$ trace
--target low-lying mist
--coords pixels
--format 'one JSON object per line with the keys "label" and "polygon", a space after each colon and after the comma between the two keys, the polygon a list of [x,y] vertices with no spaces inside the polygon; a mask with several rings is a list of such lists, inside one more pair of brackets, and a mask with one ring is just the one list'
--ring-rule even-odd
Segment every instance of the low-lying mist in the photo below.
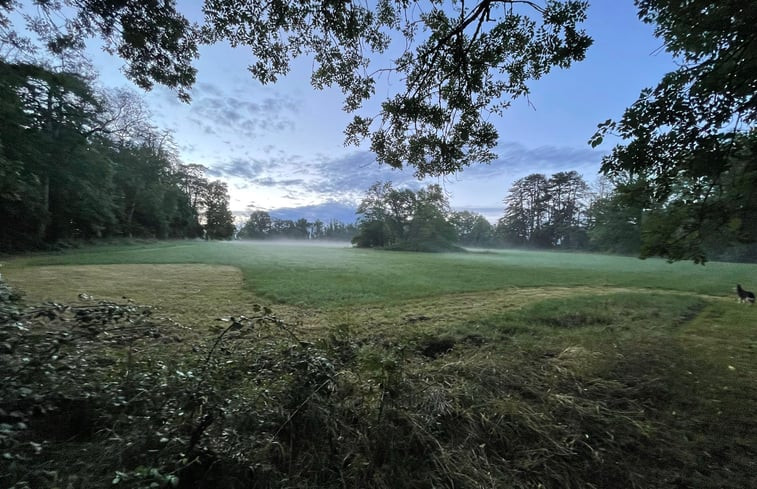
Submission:
{"label": "low-lying mist", "polygon": [[228,243],[239,244],[253,244],[257,245],[286,246],[305,246],[329,248],[350,248],[354,246],[351,243],[347,241],[312,240],[294,239],[277,239],[273,240],[237,240],[231,241]]}

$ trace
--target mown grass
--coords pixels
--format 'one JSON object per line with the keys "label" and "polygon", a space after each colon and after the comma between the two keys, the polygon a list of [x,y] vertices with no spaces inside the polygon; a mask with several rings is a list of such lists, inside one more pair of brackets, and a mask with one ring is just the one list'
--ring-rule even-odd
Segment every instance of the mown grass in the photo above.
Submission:
{"label": "mown grass", "polygon": [[[510,251],[434,255],[278,244],[204,243],[160,243],[130,247],[98,247],[59,254],[16,257],[5,262],[4,275],[34,298],[73,298],[79,291],[110,298],[126,295],[139,302],[159,304],[163,312],[193,326],[195,338],[213,338],[214,317],[249,313],[253,303],[263,300],[297,323],[298,333],[319,348],[318,358],[330,358],[340,369],[331,398],[315,388],[301,392],[288,427],[275,442],[278,462],[270,480],[286,477],[301,487],[337,487],[347,481],[366,487],[497,487],[757,487],[757,306],[737,304],[733,290],[737,282],[749,287],[757,273],[755,265],[709,263],[705,266],[599,255]],[[229,399],[251,389],[243,380],[251,372],[230,368],[223,376]],[[342,481],[332,481],[313,463],[327,438],[338,466],[328,466]],[[294,376],[281,379],[281,385],[298,380]],[[265,455],[251,451],[252,460]]]}
{"label": "mown grass", "polygon": [[309,246],[300,244],[180,242],[133,246],[107,246],[86,248],[55,255],[36,255],[7,260],[8,274],[15,268],[48,265],[137,264],[218,264],[238,267],[242,272],[246,287],[260,297],[272,302],[323,308],[375,303],[397,303],[408,299],[458,293],[525,287],[622,287],[681,291],[720,296],[729,295],[737,282],[749,285],[757,276],[757,265],[710,263],[705,266],[682,263],[671,264],[655,259],[646,260],[590,254],[502,251],[478,253],[423,254],[403,252],[382,252],[344,247]]}

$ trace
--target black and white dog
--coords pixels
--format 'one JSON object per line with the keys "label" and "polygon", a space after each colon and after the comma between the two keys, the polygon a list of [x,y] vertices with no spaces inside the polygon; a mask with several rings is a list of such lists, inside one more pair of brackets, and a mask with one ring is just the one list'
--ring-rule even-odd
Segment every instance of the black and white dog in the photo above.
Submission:
{"label": "black and white dog", "polygon": [[737,284],[737,291],[739,298],[739,302],[744,303],[748,303],[753,304],[755,301],[755,295],[753,292],[749,291],[743,289],[740,284]]}

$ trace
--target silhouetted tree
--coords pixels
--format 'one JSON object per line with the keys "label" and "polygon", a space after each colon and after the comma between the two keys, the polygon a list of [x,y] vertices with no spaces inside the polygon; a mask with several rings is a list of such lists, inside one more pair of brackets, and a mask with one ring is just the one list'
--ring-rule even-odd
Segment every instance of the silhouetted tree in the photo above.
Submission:
{"label": "silhouetted tree", "polygon": [[554,173],[548,180],[549,212],[547,227],[551,246],[562,248],[581,248],[586,247],[588,240],[585,228],[587,201],[589,187],[580,175],[575,171]]}
{"label": "silhouetted tree", "polygon": [[224,182],[219,181],[209,182],[204,201],[205,213],[205,228],[207,239],[230,239],[234,236],[235,228],[232,214],[229,208],[229,198],[227,186]]}
{"label": "silhouetted tree", "polygon": [[505,200],[505,216],[500,220],[499,231],[503,239],[510,244],[519,245],[548,246],[550,241],[546,227],[548,220],[549,201],[548,184],[547,178],[542,174],[532,174],[516,181],[511,188]]}
{"label": "silhouetted tree", "polygon": [[239,231],[238,236],[241,239],[264,239],[271,233],[272,227],[272,220],[268,212],[259,210],[257,211],[253,211],[244,225]]}

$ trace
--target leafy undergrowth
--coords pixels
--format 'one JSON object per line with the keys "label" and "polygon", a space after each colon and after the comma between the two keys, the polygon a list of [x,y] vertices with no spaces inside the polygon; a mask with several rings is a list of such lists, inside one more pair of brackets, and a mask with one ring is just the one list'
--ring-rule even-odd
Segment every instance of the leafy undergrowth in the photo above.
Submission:
{"label": "leafy undergrowth", "polygon": [[[248,314],[218,322],[217,333],[177,358],[175,345],[183,338],[180,325],[153,318],[149,308],[83,298],[76,304],[23,305],[8,287],[0,282],[0,486],[17,489],[47,487],[312,488],[363,487],[367,488],[498,487],[528,488],[643,487],[753,487],[757,444],[754,415],[755,389],[749,377],[712,376],[712,367],[677,340],[677,333],[704,305],[698,301],[675,300],[659,311],[648,306],[632,318],[631,310],[641,311],[641,299],[624,296],[603,300],[601,311],[590,301],[549,304],[499,318],[489,334],[463,334],[459,331],[434,332],[400,340],[378,335],[356,334],[346,325],[333,328],[322,339],[303,341],[296,326],[277,319],[268,308],[254,306]],[[528,327],[555,333],[548,343],[520,341]],[[579,344],[575,332],[588,327],[599,340]],[[623,334],[611,330],[619,321],[626,328],[649,326],[649,331]],[[573,316],[560,322],[568,309]]]}

